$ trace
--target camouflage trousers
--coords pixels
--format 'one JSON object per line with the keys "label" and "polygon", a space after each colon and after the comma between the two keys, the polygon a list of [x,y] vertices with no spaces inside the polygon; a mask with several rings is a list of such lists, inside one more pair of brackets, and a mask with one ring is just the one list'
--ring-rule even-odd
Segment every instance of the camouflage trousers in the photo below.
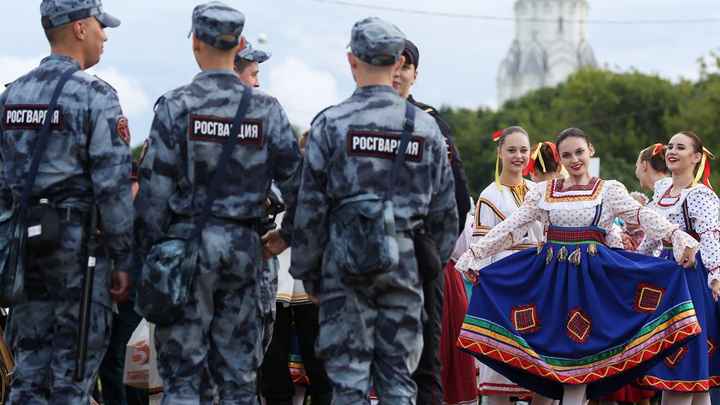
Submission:
{"label": "camouflage trousers", "polygon": [[320,290],[319,335],[316,345],[317,356],[324,361],[328,376],[333,386],[333,405],[369,404],[369,392],[373,386],[381,404],[405,405],[415,403],[416,386],[411,377],[412,372],[416,369],[422,349],[422,333],[421,316],[423,305],[422,285],[418,273],[412,240],[408,238],[398,238],[400,253],[400,266],[388,273],[363,279],[350,276],[338,268],[332,260],[329,250],[325,251],[322,283]]}
{"label": "camouflage trousers", "polygon": [[[277,258],[272,258],[263,261],[262,275],[260,282],[261,299],[259,303],[261,309],[262,335],[262,356],[260,362],[262,365],[262,359],[269,346],[273,336],[274,325],[276,316],[276,308],[275,304],[278,286],[278,269],[279,263]],[[217,389],[213,383],[209,371],[203,372],[200,388],[201,405],[213,405]]]}
{"label": "camouflage trousers", "polygon": [[[82,231],[80,223],[61,223],[61,245],[58,251],[43,257],[36,257],[29,252],[26,273],[26,288],[28,302],[12,308],[9,329],[9,344],[14,352],[16,367],[8,404],[16,405],[85,405],[90,403],[90,397],[97,380],[99,366],[109,343],[112,323],[112,313],[106,305],[93,302],[91,308],[87,360],[84,379],[81,383],[74,380],[81,288],[87,257],[82,252]],[[99,254],[96,263],[96,278],[103,283],[109,279],[110,262],[103,254]],[[107,286],[95,284],[95,289]]]}
{"label": "camouflage trousers", "polygon": [[[163,405],[197,405],[212,386],[217,387],[222,405],[257,404],[256,389],[257,372],[261,357],[262,309],[260,305],[261,247],[259,236],[251,229],[231,224],[208,223],[203,231],[195,285],[191,292],[188,302],[180,316],[172,325],[162,326],[158,325],[155,332],[159,371],[164,383]],[[208,371],[213,383],[209,386],[204,376]]]}

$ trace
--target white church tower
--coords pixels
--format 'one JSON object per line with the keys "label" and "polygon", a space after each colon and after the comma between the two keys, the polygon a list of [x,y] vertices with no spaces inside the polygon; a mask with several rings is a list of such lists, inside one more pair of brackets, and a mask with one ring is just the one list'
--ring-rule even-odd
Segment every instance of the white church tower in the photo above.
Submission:
{"label": "white church tower", "polygon": [[580,67],[597,65],[593,52],[587,40],[587,20],[589,9],[587,1],[583,0],[517,0],[515,4],[516,26],[516,37],[507,55],[500,65],[497,82],[499,107],[507,100],[518,98],[529,91],[541,88],[554,86],[563,81]]}

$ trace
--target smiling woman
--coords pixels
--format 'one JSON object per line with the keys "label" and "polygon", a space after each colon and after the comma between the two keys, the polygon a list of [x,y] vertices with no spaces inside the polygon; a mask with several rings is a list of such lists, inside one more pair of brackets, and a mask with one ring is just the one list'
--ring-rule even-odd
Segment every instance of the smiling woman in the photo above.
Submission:
{"label": "smiling woman", "polygon": [[[497,155],[497,163],[502,163],[502,172],[496,175],[495,182],[488,185],[478,198],[473,226],[473,241],[479,241],[494,227],[499,224],[513,213],[523,204],[525,195],[537,185],[533,182],[524,180],[522,174],[529,161],[530,155],[530,141],[527,133],[522,127],[514,126],[498,132],[493,138],[498,142]],[[479,384],[480,394],[488,397],[490,405],[509,404],[509,396],[531,396],[533,392],[514,383],[485,364],[481,364],[479,375]],[[540,222],[535,222],[528,231],[517,243],[482,260],[476,267],[465,273],[468,280],[476,281],[477,271],[526,248],[536,247],[543,237],[543,230]],[[550,403],[546,398],[538,396],[533,400],[533,404]]]}
{"label": "smiling woman", "polygon": [[[623,185],[615,181],[605,181],[589,175],[589,158],[595,152],[588,136],[576,127],[562,131],[557,140],[558,153],[570,176],[541,183],[525,195],[523,204],[504,220],[492,228],[477,226],[478,237],[470,248],[458,261],[457,268],[466,270],[478,278],[457,346],[473,354],[496,371],[525,388],[549,397],[562,398],[566,405],[583,403],[587,397],[597,397],[611,393],[630,382],[634,376],[652,367],[687,339],[701,332],[688,290],[686,275],[674,262],[611,249],[607,245],[606,236],[616,217],[640,226],[650,238],[667,238],[685,268],[693,265],[698,242],[660,215],[642,206],[630,196]],[[536,248],[529,248],[491,264],[486,260],[520,242],[538,225],[547,230],[546,243]]]}
{"label": "smiling woman", "polygon": [[[720,386],[720,360],[716,350],[720,327],[720,306],[717,301],[720,296],[720,223],[718,219],[718,209],[720,202],[704,176],[709,173],[709,164],[712,154],[704,148],[699,137],[691,131],[683,131],[670,138],[665,156],[666,168],[672,172],[672,178],[663,179],[654,183],[653,209],[700,241],[700,249],[697,255],[697,265],[687,271],[688,285],[693,303],[697,309],[702,335],[649,371],[642,381],[647,385],[664,391],[663,401],[671,405],[691,402],[710,403],[708,388]],[[639,253],[652,254],[660,248],[660,257],[669,260],[674,260],[674,253],[665,247],[668,242],[646,237],[638,249]]]}

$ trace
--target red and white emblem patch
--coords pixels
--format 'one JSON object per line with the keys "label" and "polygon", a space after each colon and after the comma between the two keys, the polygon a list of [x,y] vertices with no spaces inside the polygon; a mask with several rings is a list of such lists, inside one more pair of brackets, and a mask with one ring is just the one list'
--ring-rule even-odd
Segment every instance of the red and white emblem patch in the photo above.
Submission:
{"label": "red and white emblem patch", "polygon": [[128,121],[127,117],[121,116],[117,121],[117,131],[121,139],[129,146],[130,144],[131,138]]}

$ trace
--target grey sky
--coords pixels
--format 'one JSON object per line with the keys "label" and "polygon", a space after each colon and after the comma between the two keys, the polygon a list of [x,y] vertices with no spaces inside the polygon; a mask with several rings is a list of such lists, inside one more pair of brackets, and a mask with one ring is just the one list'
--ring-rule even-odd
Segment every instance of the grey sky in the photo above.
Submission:
{"label": "grey sky", "polygon": [[[308,0],[277,0],[247,1],[225,0],[246,15],[245,35],[256,47],[273,53],[273,58],[261,65],[261,89],[277,97],[296,126],[305,127],[318,111],[347,97],[355,87],[344,55],[354,21],[369,16],[377,16],[393,22],[420,48],[419,81],[412,91],[418,100],[437,106],[474,107],[485,105],[495,107],[497,69],[513,39],[514,23],[415,15],[342,6]],[[124,111],[129,118],[134,146],[146,138],[152,119],[152,106],[160,95],[191,80],[199,70],[194,60],[187,37],[192,9],[199,1],[179,0],[104,0],[105,9],[123,21],[119,28],[105,30],[109,37],[102,60],[92,71],[118,89]],[[720,22],[702,24],[614,25],[589,24],[589,39],[599,63],[618,70],[637,69],[675,80],[681,76],[693,79],[697,77],[697,59],[720,47]],[[0,0],[0,83],[10,82],[36,65],[50,51],[40,27],[39,0]],[[720,3],[716,0],[590,0],[590,20],[658,20],[720,17]],[[513,0],[393,0],[357,0],[352,3],[476,15],[513,16]],[[260,45],[256,38],[264,32],[270,41]]]}

